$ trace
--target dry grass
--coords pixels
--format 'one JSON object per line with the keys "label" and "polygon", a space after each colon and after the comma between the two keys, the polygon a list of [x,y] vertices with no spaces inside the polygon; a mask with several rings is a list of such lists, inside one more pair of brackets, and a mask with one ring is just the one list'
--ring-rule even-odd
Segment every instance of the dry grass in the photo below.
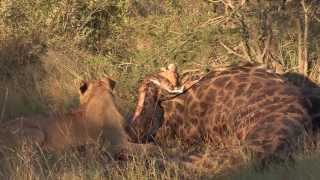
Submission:
{"label": "dry grass", "polygon": [[[311,180],[318,179],[320,175],[318,170],[320,159],[320,154],[318,150],[312,152],[311,154],[307,152],[297,153],[295,166],[283,164],[275,164],[263,171],[258,171],[249,163],[243,164],[239,163],[239,159],[235,161],[231,161],[230,157],[225,156],[225,151],[216,151],[211,149],[210,153],[204,159],[204,161],[210,161],[211,169],[202,168],[204,164],[193,164],[192,168],[173,161],[156,158],[142,156],[136,156],[128,161],[113,161],[104,154],[99,151],[92,151],[88,155],[75,150],[71,150],[61,154],[55,154],[44,152],[39,149],[32,151],[26,148],[22,148],[11,152],[1,157],[1,162],[0,175],[1,179],[24,179],[28,180],[35,179],[247,179],[292,179],[296,180],[305,179]],[[176,155],[180,155],[177,150]],[[198,169],[193,169],[195,165]]]}
{"label": "dry grass", "polygon": [[[149,1],[145,0],[139,1],[106,1],[92,0],[84,1],[40,0],[35,1],[25,0],[2,0],[0,6],[0,120],[6,121],[21,115],[26,116],[53,111],[64,111],[78,104],[77,87],[82,79],[98,78],[106,74],[116,79],[117,102],[125,117],[129,117],[135,101],[136,87],[140,79],[149,73],[168,63],[176,63],[180,68],[207,70],[212,64],[237,63],[239,59],[225,50],[218,42],[223,42],[238,52],[242,52],[240,45],[242,35],[234,22],[231,16],[225,17],[221,14],[222,9],[208,1]],[[131,161],[121,163],[104,160],[104,156],[97,152],[97,157],[80,155],[76,150],[57,155],[35,150],[36,154],[26,152],[26,150],[15,151],[2,157],[0,168],[0,179],[168,179],[319,179],[320,153],[310,142],[297,156],[297,163],[294,168],[277,165],[264,172],[259,172],[250,166],[250,158],[244,152],[242,147],[229,144],[229,146],[219,146],[189,147],[188,154],[198,162],[190,165],[199,167],[191,170],[175,161],[166,161],[164,171],[158,158],[134,157]],[[297,55],[295,30],[285,28],[287,34],[280,36],[274,51],[285,72],[295,72],[297,68]],[[319,82],[318,42],[312,42],[309,79]],[[181,147],[179,141],[173,141],[170,148],[165,146],[164,150],[170,157],[181,156]],[[197,159],[196,153],[200,151],[204,154],[203,158]],[[319,37],[317,31],[313,29],[314,37]]]}

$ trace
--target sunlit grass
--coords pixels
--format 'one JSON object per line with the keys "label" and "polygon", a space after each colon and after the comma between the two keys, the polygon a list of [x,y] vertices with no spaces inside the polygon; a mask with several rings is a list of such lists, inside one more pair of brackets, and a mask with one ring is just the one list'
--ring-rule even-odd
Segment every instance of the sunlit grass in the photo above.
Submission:
{"label": "sunlit grass", "polygon": [[[86,1],[40,0],[36,1],[24,0],[2,0],[0,4],[0,98],[1,121],[6,121],[16,117],[44,113],[50,114],[51,111],[65,111],[78,105],[78,86],[81,80],[110,76],[117,81],[116,92],[116,101],[125,117],[129,117],[134,105],[137,85],[143,76],[169,63],[176,63],[180,69],[206,70],[213,64],[219,64],[237,62],[237,58],[220,46],[219,41],[224,42],[237,50],[242,42],[239,28],[227,28],[230,18],[224,18],[219,14],[220,10],[208,1],[196,1],[192,0],[180,1],[150,1],[146,0],[134,1]],[[37,150],[31,153],[24,151],[14,151],[1,157],[0,170],[0,179],[102,179],[224,179],[320,179],[320,160],[318,151],[307,147],[304,152],[299,153],[295,167],[286,167],[286,165],[275,165],[262,172],[250,166],[250,158],[238,147],[228,150],[240,158],[229,160],[225,149],[209,149],[210,156],[203,162],[210,161],[211,168],[188,169],[175,161],[163,159],[166,163],[162,164],[154,157],[135,157],[127,162],[106,161],[104,155],[84,156],[72,150],[62,154],[53,154]],[[279,40],[279,57],[274,57],[284,66],[283,70],[292,72],[297,70],[297,53],[296,40],[292,34],[288,34],[289,39]],[[313,59],[310,70],[310,78],[318,82],[320,76],[317,59]],[[176,149],[163,149],[177,155],[181,155],[179,142],[172,142]],[[315,45],[312,54],[312,58],[318,53]]]}

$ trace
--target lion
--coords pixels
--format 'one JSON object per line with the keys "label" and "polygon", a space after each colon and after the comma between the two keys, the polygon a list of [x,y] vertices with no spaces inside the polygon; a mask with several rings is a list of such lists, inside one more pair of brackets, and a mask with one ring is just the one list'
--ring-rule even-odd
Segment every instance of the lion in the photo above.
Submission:
{"label": "lion", "polygon": [[130,143],[123,126],[125,120],[116,107],[114,99],[113,90],[116,83],[109,78],[104,78],[99,80],[84,81],[79,88],[80,100],[80,106],[76,109],[66,114],[57,114],[47,117],[19,118],[5,123],[1,125],[0,140],[1,145],[7,147],[13,147],[27,141],[38,145],[44,150],[55,152],[61,152],[73,147],[97,143],[102,138],[104,143],[108,145],[107,151],[113,156],[115,156],[124,152],[134,153],[151,152],[158,148],[151,145],[142,145]]}

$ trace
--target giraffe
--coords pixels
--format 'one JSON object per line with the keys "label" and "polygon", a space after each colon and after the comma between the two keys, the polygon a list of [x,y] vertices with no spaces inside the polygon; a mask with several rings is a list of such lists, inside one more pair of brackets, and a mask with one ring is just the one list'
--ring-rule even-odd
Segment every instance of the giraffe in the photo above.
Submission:
{"label": "giraffe", "polygon": [[[145,101],[145,98],[149,98],[145,95],[147,94],[151,94],[146,91],[147,89],[152,90],[147,87],[150,85],[157,87],[158,87],[163,90],[157,95],[165,97],[168,96],[173,96],[182,93],[184,90],[184,86],[179,86],[180,84],[178,80],[179,79],[176,65],[172,64],[169,64],[167,68],[165,67],[160,68],[160,72],[145,77],[142,83],[143,85],[139,87],[138,91],[141,97],[141,98],[138,99],[135,112],[132,118],[133,120],[131,121],[135,121],[135,119],[139,117],[142,112],[144,107],[144,103],[148,102],[150,101]],[[130,136],[136,141],[140,141],[137,139],[141,139],[137,136],[137,134],[141,134],[143,132],[134,132],[138,129],[135,130],[130,127],[132,126],[127,126],[126,128],[128,133],[132,135]],[[147,116],[152,116],[152,114],[151,114]],[[141,121],[141,123],[145,123],[143,122]],[[147,124],[144,125],[147,126]],[[149,122],[144,122],[147,123]]]}
{"label": "giraffe", "polygon": [[186,144],[193,145],[209,142],[213,144],[217,144],[230,143],[225,141],[230,135],[234,136],[245,146],[258,162],[265,164],[273,160],[278,160],[282,161],[291,159],[292,153],[297,146],[299,140],[311,126],[311,119],[308,112],[308,100],[304,98],[302,93],[299,88],[289,83],[279,75],[269,71],[259,65],[250,63],[240,65],[234,65],[213,69],[205,75],[199,77],[193,76],[189,76],[181,83],[184,87],[183,92],[166,98],[162,91],[165,91],[160,86],[151,82],[147,76],[139,86],[138,97],[138,104],[131,125],[136,131],[139,140],[143,142],[153,140],[161,143],[162,140],[177,138]]}

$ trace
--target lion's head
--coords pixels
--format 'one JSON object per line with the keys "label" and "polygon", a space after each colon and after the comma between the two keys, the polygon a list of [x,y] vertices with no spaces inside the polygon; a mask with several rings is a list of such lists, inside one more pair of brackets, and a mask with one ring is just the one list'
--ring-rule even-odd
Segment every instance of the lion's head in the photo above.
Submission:
{"label": "lion's head", "polygon": [[80,102],[81,105],[84,104],[88,103],[91,99],[91,98],[96,96],[98,94],[104,94],[111,95],[112,97],[112,92],[116,84],[117,83],[113,80],[109,78],[103,78],[99,80],[83,81],[82,82],[79,88]]}
{"label": "lion's head", "polygon": [[[113,90],[115,86],[116,82],[109,78],[103,78],[99,80],[83,81],[79,89],[80,97],[80,104],[85,112],[85,119],[90,122],[91,126],[100,126],[103,130],[103,136],[105,139],[111,146],[116,148],[125,146],[127,141],[127,137],[123,127],[124,121],[123,117],[120,113],[117,107],[114,99]],[[117,151],[116,149],[111,151]]]}

